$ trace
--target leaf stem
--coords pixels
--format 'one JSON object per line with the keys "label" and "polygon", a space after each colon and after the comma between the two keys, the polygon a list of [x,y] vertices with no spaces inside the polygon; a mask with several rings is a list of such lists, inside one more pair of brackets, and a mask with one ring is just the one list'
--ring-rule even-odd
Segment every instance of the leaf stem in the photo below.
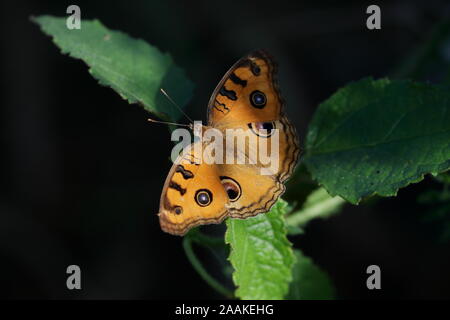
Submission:
{"label": "leaf stem", "polygon": [[185,251],[187,257],[190,262],[194,268],[203,279],[215,290],[223,295],[228,298],[232,298],[233,296],[232,292],[226,288],[210,275],[206,270],[198,259],[194,252],[192,245],[193,239],[189,235],[183,238],[183,247]]}
{"label": "leaf stem", "polygon": [[301,226],[305,224],[309,221],[317,217],[320,217],[324,212],[328,212],[336,208],[338,208],[345,203],[345,200],[339,197],[334,197],[322,201],[318,203],[313,206],[300,210],[286,217],[286,224],[293,226]]}

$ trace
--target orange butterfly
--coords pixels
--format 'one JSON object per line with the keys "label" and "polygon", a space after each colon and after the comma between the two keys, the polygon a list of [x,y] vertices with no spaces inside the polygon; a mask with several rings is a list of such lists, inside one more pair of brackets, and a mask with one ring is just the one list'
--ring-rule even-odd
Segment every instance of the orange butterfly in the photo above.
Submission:
{"label": "orange butterfly", "polygon": [[[261,168],[266,166],[259,161],[255,163],[210,164],[204,160],[205,154],[198,151],[203,149],[194,148],[196,143],[205,144],[205,141],[196,142],[189,146],[188,151],[180,155],[174,163],[165,182],[160,200],[159,219],[162,230],[175,235],[183,235],[191,228],[199,225],[220,223],[227,217],[242,219],[269,211],[285,189],[284,183],[291,175],[297,162],[299,154],[298,138],[294,127],[290,124],[282,109],[283,101],[280,95],[275,77],[277,68],[271,57],[265,51],[255,51],[241,59],[231,67],[222,79],[211,96],[207,109],[208,121],[205,129],[213,128],[225,133],[227,129],[243,129],[239,132],[252,135],[262,144],[277,128],[278,136],[278,167],[269,174],[261,174]],[[251,151],[247,144],[245,149],[238,149],[234,152],[248,159]],[[228,145],[223,152],[227,152]]]}

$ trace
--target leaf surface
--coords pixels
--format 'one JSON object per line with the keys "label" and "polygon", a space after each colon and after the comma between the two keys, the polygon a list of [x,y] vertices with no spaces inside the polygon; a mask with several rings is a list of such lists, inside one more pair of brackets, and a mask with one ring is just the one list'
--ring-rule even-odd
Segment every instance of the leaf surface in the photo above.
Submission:
{"label": "leaf surface", "polygon": [[296,262],[293,268],[293,278],[287,299],[294,300],[327,300],[335,298],[335,289],[328,275],[316,265],[314,263],[311,258],[304,256],[302,252],[296,249],[294,252],[296,258]]}
{"label": "leaf surface", "polygon": [[229,259],[234,269],[233,280],[237,288],[235,295],[242,299],[283,299],[287,293],[292,276],[292,267],[295,261],[291,244],[287,238],[287,232],[283,216],[286,212],[287,203],[280,199],[272,208],[270,212],[243,220],[235,219],[227,219],[227,228],[225,240],[231,247]]}
{"label": "leaf surface", "polygon": [[355,204],[365,197],[375,194],[386,196],[396,195],[398,189],[421,180],[426,173],[436,174],[450,168],[450,92],[448,88],[401,80],[391,81],[387,79],[375,80],[369,78],[351,84],[339,90],[319,107],[309,127],[306,145],[305,162],[313,177],[332,195],[338,195]]}

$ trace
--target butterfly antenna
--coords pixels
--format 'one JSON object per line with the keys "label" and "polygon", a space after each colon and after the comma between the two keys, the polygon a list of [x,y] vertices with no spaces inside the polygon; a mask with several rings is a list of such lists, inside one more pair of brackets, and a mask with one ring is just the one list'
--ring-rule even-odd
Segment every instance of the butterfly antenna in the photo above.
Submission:
{"label": "butterfly antenna", "polygon": [[180,110],[183,115],[192,123],[193,123],[193,121],[183,110],[168,94],[163,88],[160,88],[160,90],[165,97],[176,107]]}
{"label": "butterfly antenna", "polygon": [[173,125],[177,126],[186,127],[190,128],[191,130],[193,129],[193,125],[191,124],[180,124],[172,122],[162,121],[155,120],[151,118],[146,119],[150,122],[157,123]]}

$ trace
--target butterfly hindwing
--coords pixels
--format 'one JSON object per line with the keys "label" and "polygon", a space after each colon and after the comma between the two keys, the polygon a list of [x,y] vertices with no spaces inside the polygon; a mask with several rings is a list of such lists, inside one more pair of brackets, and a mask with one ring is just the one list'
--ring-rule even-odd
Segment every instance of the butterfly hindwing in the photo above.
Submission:
{"label": "butterfly hindwing", "polygon": [[[273,128],[270,130],[265,129],[258,131],[256,123],[252,123],[249,125],[242,125],[233,129],[242,129],[240,138],[247,142],[236,149],[235,152],[245,158],[245,163],[226,164],[218,166],[220,175],[229,177],[235,180],[240,189],[240,198],[233,201],[230,197],[230,200],[227,204],[228,214],[234,218],[244,218],[268,211],[285,190],[284,182],[288,179],[295,167],[299,153],[299,149],[294,128],[290,124],[284,116],[279,120],[274,120],[264,127]],[[260,153],[264,152],[264,157]],[[235,146],[240,145],[236,142]],[[227,135],[227,139],[231,138]]]}

